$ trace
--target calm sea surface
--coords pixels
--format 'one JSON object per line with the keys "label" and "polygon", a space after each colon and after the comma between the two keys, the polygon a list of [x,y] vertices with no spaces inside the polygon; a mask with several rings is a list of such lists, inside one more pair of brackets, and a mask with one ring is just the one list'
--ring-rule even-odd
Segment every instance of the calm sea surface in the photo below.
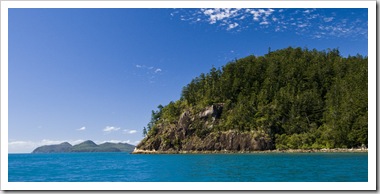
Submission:
{"label": "calm sea surface", "polygon": [[134,155],[126,153],[62,153],[58,154],[9,154],[9,182],[135,182],[253,182],[368,182],[368,153],[266,153],[244,154],[191,154],[169,155]]}

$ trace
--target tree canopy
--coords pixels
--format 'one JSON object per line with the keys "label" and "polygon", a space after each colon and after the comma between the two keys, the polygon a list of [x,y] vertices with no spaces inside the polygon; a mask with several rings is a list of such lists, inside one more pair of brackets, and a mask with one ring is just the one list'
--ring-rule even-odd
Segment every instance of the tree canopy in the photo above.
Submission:
{"label": "tree canopy", "polygon": [[[172,123],[178,121],[180,114],[187,110],[195,112],[213,104],[220,103],[224,104],[223,112],[218,123],[208,130],[215,131],[237,130],[242,131],[262,131],[270,135],[277,149],[348,148],[357,147],[368,144],[368,58],[361,55],[342,57],[337,49],[321,51],[290,47],[285,49],[270,51],[264,56],[250,56],[233,61],[218,69],[214,67],[207,73],[194,78],[188,85],[183,88],[180,99],[165,106],[159,106],[157,111],[152,111],[152,119],[148,126],[148,136],[154,133],[155,125],[159,123]],[[203,134],[209,132],[202,129],[196,129]]]}

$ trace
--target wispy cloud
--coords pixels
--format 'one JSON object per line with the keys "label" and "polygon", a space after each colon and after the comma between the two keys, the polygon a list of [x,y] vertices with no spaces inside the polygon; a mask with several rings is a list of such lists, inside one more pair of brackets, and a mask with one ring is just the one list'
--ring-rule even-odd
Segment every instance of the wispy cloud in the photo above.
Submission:
{"label": "wispy cloud", "polygon": [[129,140],[113,140],[99,141],[95,141],[96,144],[102,144],[107,142],[112,143],[126,143],[134,145],[136,145],[141,141],[136,141],[132,142],[132,141],[128,139]]}
{"label": "wispy cloud", "polygon": [[142,78],[150,83],[155,83],[156,74],[157,75],[158,75],[162,74],[163,70],[162,68],[157,67],[153,66],[141,65],[136,65],[134,66],[138,69],[137,70],[135,73],[137,76]]}
{"label": "wispy cloud", "polygon": [[86,140],[79,139],[77,140],[54,140],[44,139],[40,141],[25,141],[21,140],[9,141],[8,144],[8,152],[11,153],[29,153],[33,151],[36,148],[40,146],[47,145],[59,144],[64,142],[68,142],[72,145],[75,145],[81,143]]}
{"label": "wispy cloud", "polygon": [[104,141],[95,141],[95,143],[99,145],[99,144],[108,143],[106,142],[111,143],[130,143],[131,141],[130,140],[124,141],[126,140],[106,140]]}
{"label": "wispy cloud", "polygon": [[193,13],[189,13],[183,14],[185,13],[176,11],[176,14],[172,14],[172,16],[179,14],[182,21],[189,21],[193,23],[202,22],[206,22],[210,24],[215,24],[227,30],[231,30],[234,29],[238,31],[242,28],[246,28],[248,26],[243,25],[243,21],[253,19],[254,21],[261,22],[265,24],[269,23],[268,19],[271,14],[276,10],[272,9],[252,9],[230,8],[203,8],[198,10]]}
{"label": "wispy cloud", "polygon": [[303,28],[308,26],[308,24],[303,23],[296,25],[300,28]]}
{"label": "wispy cloud", "polygon": [[191,23],[207,23],[218,27],[218,29],[223,29],[230,32],[234,31],[238,32],[247,29],[271,31],[279,33],[287,31],[291,31],[296,34],[313,38],[350,37],[362,37],[366,38],[368,33],[368,26],[367,22],[357,22],[359,15],[365,19],[368,17],[366,12],[361,9],[352,9],[352,15],[338,12],[334,12],[327,9],[318,9],[314,8],[310,9],[282,9],[260,8],[248,8],[242,9],[228,8],[222,9],[218,8],[214,9],[206,8],[202,9],[176,9],[175,13],[172,14],[173,18],[180,16],[182,21],[187,21]]}
{"label": "wispy cloud", "polygon": [[144,70],[145,69],[147,71],[153,71],[160,70],[161,72],[161,68],[158,68],[153,66],[139,65],[135,65],[135,67],[139,69],[143,69]]}
{"label": "wispy cloud", "polygon": [[108,126],[106,126],[103,130],[104,132],[108,132],[117,131],[121,128],[120,127]]}
{"label": "wispy cloud", "polygon": [[55,140],[43,139],[41,142],[41,144],[46,145],[50,145],[63,143],[63,141]]}
{"label": "wispy cloud", "polygon": [[238,14],[239,16],[238,11],[241,9],[235,9],[227,8],[223,9],[218,8],[214,9],[200,9],[202,10],[204,15],[208,16],[208,20],[210,24],[213,24],[219,21],[226,19],[236,17]]}
{"label": "wispy cloud", "polygon": [[331,17],[327,17],[323,19],[325,22],[330,22],[335,18]]}
{"label": "wispy cloud", "polygon": [[86,127],[84,126],[75,130],[82,131],[86,130]]}
{"label": "wispy cloud", "polygon": [[134,134],[138,131],[136,130],[124,129],[123,132],[125,134]]}
{"label": "wispy cloud", "polygon": [[230,24],[229,23],[227,30],[230,30],[237,27],[239,24],[235,22],[236,23]]}

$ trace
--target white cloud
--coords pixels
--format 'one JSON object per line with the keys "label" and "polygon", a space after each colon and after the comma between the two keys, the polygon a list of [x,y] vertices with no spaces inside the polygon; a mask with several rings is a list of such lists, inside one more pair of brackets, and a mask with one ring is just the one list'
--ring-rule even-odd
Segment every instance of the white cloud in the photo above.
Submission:
{"label": "white cloud", "polygon": [[[129,140],[113,140],[99,141],[95,141],[95,143],[99,145],[100,144],[107,143],[105,142],[114,143],[126,143],[134,145],[136,145],[136,140],[133,144],[132,141],[128,139]],[[139,142],[138,140],[137,142]]]}
{"label": "white cloud", "polygon": [[157,77],[154,75],[161,75],[160,71],[161,72],[163,72],[162,68],[157,67],[153,66],[141,65],[137,65],[139,70],[134,73],[134,75],[135,75],[143,79],[144,79],[144,81],[151,83],[151,84],[156,82],[155,81],[154,79]]}
{"label": "white cloud", "polygon": [[368,29],[365,24],[357,24],[350,22],[346,23],[340,22],[342,23],[333,22],[328,25],[326,25],[322,24],[318,26],[319,31],[316,31],[312,34],[313,38],[332,37],[350,37],[367,36],[368,30]]}
{"label": "white cloud", "polygon": [[274,13],[274,10],[272,9],[263,10],[265,9],[260,9],[258,10],[253,10],[250,12],[253,16],[253,20],[255,21],[259,21],[261,17],[262,19],[263,17],[264,22],[266,21],[266,17],[267,17],[272,14],[273,11]]}
{"label": "white cloud", "polygon": [[133,134],[137,132],[137,130],[124,129],[123,132],[123,134]]}
{"label": "white cloud", "polygon": [[141,69],[142,72],[143,70],[145,74],[149,74],[161,72],[162,70],[161,68],[157,68],[153,66],[140,65],[136,65],[137,68]]}
{"label": "white cloud", "polygon": [[[293,33],[304,36],[321,38],[336,37],[358,37],[356,36],[366,37],[368,33],[368,24],[365,22],[356,22],[356,20],[344,15],[340,15],[336,13],[327,13],[327,11],[319,11],[323,9],[266,9],[262,8],[258,9],[251,8],[243,9],[236,9],[232,8],[222,9],[218,8],[216,9],[204,8],[190,11],[182,11],[185,13],[180,15],[185,17],[186,21],[193,23],[197,22],[198,23],[203,22],[211,24],[216,24],[217,27],[229,31],[239,31],[253,27],[254,30],[261,30],[279,32],[291,31]],[[324,30],[318,29],[319,25],[324,25]],[[151,71],[154,73],[155,69]]]}
{"label": "white cloud", "polygon": [[84,126],[78,129],[76,130],[81,131],[86,130],[86,127]]}
{"label": "white cloud", "polygon": [[259,21],[260,12],[256,11],[252,10],[254,11],[249,12],[253,15],[253,20],[258,21]]}
{"label": "white cloud", "polygon": [[104,132],[108,132],[117,131],[121,128],[120,127],[108,126],[106,126],[103,130]]}
{"label": "white cloud", "polygon": [[8,143],[8,152],[11,153],[29,153],[33,151],[36,148],[42,144],[36,143],[38,142],[26,141],[11,141],[9,142]]}
{"label": "white cloud", "polygon": [[309,26],[306,24],[298,24],[299,29],[300,28],[303,28]]}
{"label": "white cloud", "polygon": [[78,140],[74,140],[62,141],[60,142],[67,142],[71,144],[71,145],[75,145],[83,142],[87,140],[79,139]]}
{"label": "white cloud", "polygon": [[323,19],[325,22],[330,22],[335,18],[331,17],[328,17]]}
{"label": "white cloud", "polygon": [[125,141],[121,140],[107,140],[103,141],[95,141],[95,143],[99,145],[99,144],[108,143],[106,142],[111,143],[130,143],[130,140]]}
{"label": "white cloud", "polygon": [[230,24],[229,23],[227,30],[230,30],[237,27],[239,24],[235,22],[236,23]]}
{"label": "white cloud", "polygon": [[314,19],[319,17],[321,15],[317,14],[313,14],[313,16],[312,14],[310,18],[307,19]]}
{"label": "white cloud", "polygon": [[209,23],[212,24],[217,23],[215,22],[219,21],[230,18],[236,17],[239,14],[237,13],[239,9],[224,8],[224,9],[217,8],[215,9],[208,9],[203,11],[203,14],[207,16],[208,18]]}
{"label": "white cloud", "polygon": [[[192,15],[197,15],[197,21],[201,20],[206,21],[210,24],[214,24],[219,23],[219,26],[225,27],[226,31],[227,30],[237,29],[238,32],[242,28],[247,28],[243,26],[241,26],[234,21],[243,20],[247,18],[253,18],[253,20],[259,22],[263,22],[260,24],[268,24],[267,19],[275,10],[273,9],[243,9],[227,8],[223,9],[217,8],[215,9],[203,9],[202,8],[200,12],[196,12]],[[278,20],[275,16],[272,20]]]}
{"label": "white cloud", "polygon": [[308,14],[312,13],[313,12],[317,10],[315,9],[305,9],[307,10],[303,11],[303,13]]}
{"label": "white cloud", "polygon": [[63,143],[65,141],[55,140],[43,139],[41,142],[42,145],[51,145]]}
{"label": "white cloud", "polygon": [[214,10],[210,9],[208,9],[203,12],[205,15],[209,15],[213,14]]}
{"label": "white cloud", "polygon": [[34,142],[26,141],[11,141],[7,144],[12,146],[14,145],[17,146],[20,145],[24,145],[31,144]]}
{"label": "white cloud", "polygon": [[265,16],[268,16],[272,14],[273,11],[274,13],[274,10],[272,9],[262,10],[264,9],[259,9],[259,12],[265,14]]}
{"label": "white cloud", "polygon": [[75,145],[83,142],[84,140],[78,139],[80,140],[54,140],[44,139],[40,141],[21,141],[23,140],[9,141],[8,144],[8,152],[11,153],[28,153],[32,152],[35,148],[45,145],[49,145],[58,144],[65,142],[69,142],[71,145]]}

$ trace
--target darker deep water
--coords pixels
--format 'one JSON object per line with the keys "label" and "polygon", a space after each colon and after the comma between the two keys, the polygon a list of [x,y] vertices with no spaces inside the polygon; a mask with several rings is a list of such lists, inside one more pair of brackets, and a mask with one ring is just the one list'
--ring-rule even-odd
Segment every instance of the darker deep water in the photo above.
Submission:
{"label": "darker deep water", "polygon": [[9,182],[368,182],[368,153],[265,153],[243,154],[189,154],[137,155],[125,153],[59,153],[55,154],[9,154],[8,170]]}

